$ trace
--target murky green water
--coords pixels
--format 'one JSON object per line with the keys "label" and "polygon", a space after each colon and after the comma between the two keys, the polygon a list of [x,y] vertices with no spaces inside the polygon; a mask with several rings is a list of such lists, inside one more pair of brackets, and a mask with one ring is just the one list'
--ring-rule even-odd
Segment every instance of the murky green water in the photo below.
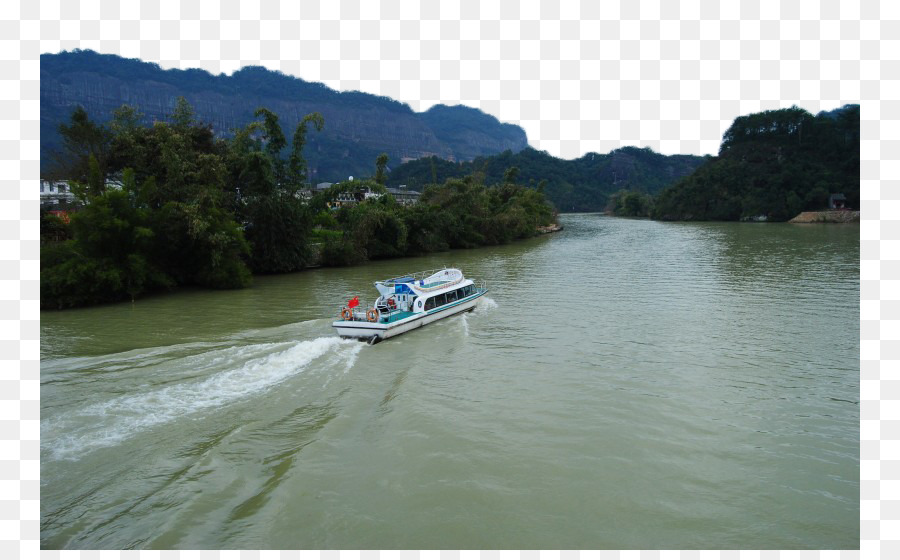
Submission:
{"label": "murky green water", "polygon": [[[857,548],[859,536],[859,226],[799,226],[784,224],[671,224],[568,214],[564,232],[514,245],[259,279],[251,290],[227,292],[188,291],[115,306],[42,314],[42,414],[41,543],[47,548]],[[492,291],[475,312],[448,319],[372,347],[334,337],[330,324],[340,304],[354,295],[370,298],[374,279],[446,264],[489,283]]]}

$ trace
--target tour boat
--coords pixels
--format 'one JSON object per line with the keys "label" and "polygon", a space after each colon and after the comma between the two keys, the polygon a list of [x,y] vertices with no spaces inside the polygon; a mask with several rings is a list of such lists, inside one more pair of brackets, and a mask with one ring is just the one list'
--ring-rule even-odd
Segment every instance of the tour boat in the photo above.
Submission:
{"label": "tour boat", "polygon": [[372,344],[458,313],[472,310],[487,291],[484,281],[478,284],[471,279],[466,279],[461,271],[455,268],[419,272],[381,281],[376,281],[375,286],[380,294],[372,306],[360,304],[358,297],[353,298],[340,311],[341,320],[332,323],[340,336],[365,339]]}

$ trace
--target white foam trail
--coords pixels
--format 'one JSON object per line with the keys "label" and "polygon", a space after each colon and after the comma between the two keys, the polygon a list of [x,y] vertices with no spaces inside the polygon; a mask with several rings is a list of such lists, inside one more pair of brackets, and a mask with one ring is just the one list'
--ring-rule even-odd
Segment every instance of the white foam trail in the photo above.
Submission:
{"label": "white foam trail", "polygon": [[477,315],[482,315],[487,313],[490,311],[499,307],[495,300],[487,296],[483,296],[473,312]]}
{"label": "white foam trail", "polygon": [[160,362],[169,360],[179,352],[205,348],[214,349],[229,348],[257,337],[266,341],[279,340],[283,342],[296,340],[298,331],[323,323],[319,318],[265,328],[251,329],[230,335],[218,341],[191,342],[164,346],[140,348],[98,356],[88,356],[45,359],[41,361],[41,375],[61,373],[68,375],[77,371],[103,372],[110,373],[133,368],[137,362],[145,366],[154,364],[152,359],[156,358]]}
{"label": "white foam trail", "polygon": [[[314,360],[341,345],[357,344],[337,337],[323,337],[298,343],[282,351],[254,358],[200,381],[174,384],[139,394],[119,397],[72,412],[65,413],[63,417],[43,420],[41,424],[42,445],[53,459],[75,459],[95,449],[114,445],[140,432],[180,417],[208,409],[220,407],[266,390],[303,370]],[[232,360],[248,347],[229,348],[233,353]],[[353,348],[352,356],[359,352],[359,348]]]}
{"label": "white foam trail", "polygon": [[164,358],[176,352],[201,348],[212,348],[224,346],[225,342],[194,342],[167,346],[143,348],[99,356],[89,356],[47,359],[41,361],[41,374],[70,373],[86,370],[93,371],[115,371],[129,367],[138,362],[145,362],[153,358]]}
{"label": "white foam trail", "polygon": [[467,318],[466,314],[462,314],[462,322],[465,336],[468,337],[469,335],[469,327]]}
{"label": "white foam trail", "polygon": [[350,355],[343,373],[349,372],[355,364],[358,358],[359,351],[361,351],[365,344],[360,342],[350,350]]}

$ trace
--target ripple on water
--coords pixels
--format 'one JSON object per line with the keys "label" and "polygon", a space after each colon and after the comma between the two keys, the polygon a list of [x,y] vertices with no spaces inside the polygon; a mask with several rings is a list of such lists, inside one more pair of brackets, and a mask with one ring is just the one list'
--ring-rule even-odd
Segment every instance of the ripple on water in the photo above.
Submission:
{"label": "ripple on water", "polygon": [[341,347],[350,347],[351,361],[359,351],[360,343],[335,337],[327,337],[296,343],[276,343],[239,346],[210,351],[199,355],[175,358],[175,368],[184,371],[204,370],[208,373],[196,381],[190,379],[164,385],[145,387],[136,392],[42,419],[42,447],[53,460],[74,460],[96,448],[112,446],[140,432],[204,410],[218,408],[267,390],[289,377],[305,371],[313,361]]}
{"label": "ripple on water", "polygon": [[[41,542],[45,548],[302,548],[811,548],[855,548],[859,538],[859,229],[795,228],[781,224],[676,224],[565,214],[563,232],[522,243],[342,269],[319,269],[296,275],[261,277],[250,291],[185,293],[126,305],[42,315],[42,372]],[[371,280],[451,262],[491,287],[474,311],[373,346],[335,338],[329,325],[336,306],[351,296],[371,293]]]}

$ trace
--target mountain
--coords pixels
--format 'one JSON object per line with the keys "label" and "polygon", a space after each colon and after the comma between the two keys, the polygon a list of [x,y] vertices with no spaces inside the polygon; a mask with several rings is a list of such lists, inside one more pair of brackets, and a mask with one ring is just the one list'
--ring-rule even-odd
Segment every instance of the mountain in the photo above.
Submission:
{"label": "mountain", "polygon": [[819,210],[827,208],[829,194],[843,193],[850,208],[859,208],[860,190],[860,105],[846,105],[840,108],[814,116],[799,107],[766,111],[738,117],[724,134],[718,157],[710,159],[694,173],[664,191],[656,198],[653,218],[673,220],[734,220],[765,216],[770,221],[786,221],[805,210]]}
{"label": "mountain", "polygon": [[203,70],[163,70],[156,64],[83,50],[55,54],[42,54],[40,58],[41,130],[42,167],[46,165],[48,153],[59,146],[58,125],[67,122],[75,106],[83,106],[93,120],[103,123],[110,119],[113,110],[124,104],[135,106],[144,116],[147,123],[165,119],[173,110],[178,96],[183,96],[193,105],[198,120],[211,124],[216,135],[224,136],[254,120],[253,111],[263,106],[277,114],[284,133],[289,139],[303,115],[317,111],[325,117],[325,127],[321,133],[310,132],[304,154],[309,163],[313,180],[336,181],[349,175],[364,176],[373,174],[377,155],[385,151],[390,157],[389,166],[395,166],[406,160],[431,156],[460,161],[507,150],[518,151],[528,146],[524,130],[514,125],[501,123],[494,117],[468,107],[438,105],[418,114],[407,105],[389,98],[354,91],[338,92],[320,83],[310,82],[260,67],[245,67],[229,76],[211,74]]}
{"label": "mountain", "polygon": [[420,189],[430,183],[440,183],[451,177],[462,177],[471,173],[482,174],[487,185],[501,182],[507,169],[515,166],[518,170],[518,182],[537,186],[544,180],[544,193],[560,211],[603,211],[611,194],[624,189],[655,194],[696,170],[708,158],[689,155],[664,156],[647,148],[624,147],[605,154],[589,153],[577,159],[571,160],[560,159],[529,147],[517,153],[506,151],[496,155],[476,157],[473,161],[456,163],[432,157],[406,163],[394,169],[389,175],[388,183],[391,187],[403,184],[412,189]]}
{"label": "mountain", "polygon": [[420,115],[437,136],[453,146],[457,154],[455,159],[461,161],[471,160],[475,157],[499,153],[507,150],[518,151],[528,146],[526,141],[524,145],[509,145],[518,138],[525,139],[522,129],[516,125],[501,123],[494,117],[476,109],[460,105],[455,106],[435,105]]}

